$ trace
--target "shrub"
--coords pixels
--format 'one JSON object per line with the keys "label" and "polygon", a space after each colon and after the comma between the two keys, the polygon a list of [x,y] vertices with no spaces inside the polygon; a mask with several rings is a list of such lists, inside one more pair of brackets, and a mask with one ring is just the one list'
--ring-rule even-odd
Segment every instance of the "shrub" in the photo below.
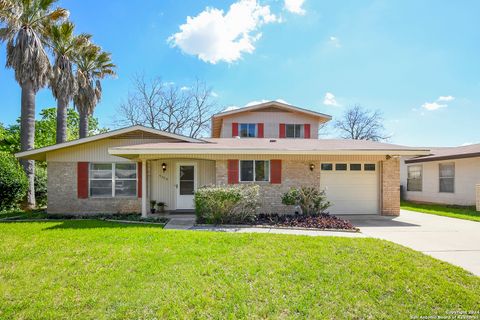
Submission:
{"label": "shrub", "polygon": [[202,223],[224,224],[233,223],[241,223],[253,221],[258,207],[259,197],[259,185],[241,185],[239,186],[224,186],[204,187],[199,189],[195,194],[195,210],[197,218],[197,222]]}
{"label": "shrub", "polygon": [[36,203],[37,207],[43,207],[47,205],[47,171],[45,167],[40,165],[36,165],[35,170],[35,178],[34,182],[35,188],[35,193]]}
{"label": "shrub", "polygon": [[325,213],[326,209],[332,205],[328,202],[326,198],[325,191],[321,191],[317,188],[311,187],[301,186],[303,187],[293,187],[287,192],[282,196],[282,203],[286,205],[296,205],[300,207],[303,215],[316,215],[320,214]]}
{"label": "shrub", "polygon": [[14,156],[6,152],[0,152],[0,211],[15,208],[26,194],[28,186],[28,181],[23,169]]}

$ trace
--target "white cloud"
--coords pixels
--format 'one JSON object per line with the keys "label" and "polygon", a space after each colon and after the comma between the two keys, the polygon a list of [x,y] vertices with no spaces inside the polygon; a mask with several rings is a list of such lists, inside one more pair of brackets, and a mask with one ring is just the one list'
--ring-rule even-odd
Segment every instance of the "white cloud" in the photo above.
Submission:
{"label": "white cloud", "polygon": [[474,144],[473,142],[466,142],[462,144],[460,145],[462,146],[466,146]]}
{"label": "white cloud", "polygon": [[432,111],[437,110],[442,108],[446,108],[448,106],[445,104],[440,104],[436,102],[427,102],[423,104],[422,107],[423,108],[429,111]]}
{"label": "white cloud", "polygon": [[[251,106],[268,102],[272,101],[273,100],[262,99],[260,100],[256,100],[248,102],[244,107],[248,107]],[[279,103],[289,104],[289,103],[282,99],[276,99],[273,101],[281,102]]]}
{"label": "white cloud", "polygon": [[180,48],[184,53],[197,56],[202,61],[214,64],[223,61],[230,63],[234,62],[240,59],[244,53],[252,53],[255,49],[254,43],[262,36],[258,30],[262,25],[280,21],[270,10],[268,5],[261,6],[256,0],[239,0],[231,5],[229,9],[226,13],[222,10],[215,8],[208,7],[203,11],[194,17],[188,16],[186,23],[180,26],[180,32],[174,34],[167,39],[171,46]]}
{"label": "white cloud", "polygon": [[217,93],[213,91],[211,92],[211,96],[215,98],[219,96],[218,93]]}
{"label": "white cloud", "polygon": [[223,112],[225,112],[239,109],[239,107],[237,106],[232,106],[234,105],[230,106],[229,106],[222,111]]}
{"label": "white cloud", "polygon": [[330,92],[326,92],[323,103],[328,106],[340,106],[340,105],[336,100],[336,98],[334,94]]}
{"label": "white cloud", "polygon": [[340,40],[339,38],[334,36],[330,36],[329,39],[329,43],[333,46],[337,48],[340,48],[341,46]]}
{"label": "white cloud", "polygon": [[306,12],[302,7],[304,3],[304,0],[285,0],[284,2],[284,6],[287,11],[297,14],[301,15],[305,15]]}
{"label": "white cloud", "polygon": [[182,91],[186,91],[190,90],[190,88],[186,86],[183,86],[179,89]]}
{"label": "white cloud", "polygon": [[450,95],[448,96],[441,96],[436,100],[439,101],[446,101],[444,102],[452,101],[456,98]]}

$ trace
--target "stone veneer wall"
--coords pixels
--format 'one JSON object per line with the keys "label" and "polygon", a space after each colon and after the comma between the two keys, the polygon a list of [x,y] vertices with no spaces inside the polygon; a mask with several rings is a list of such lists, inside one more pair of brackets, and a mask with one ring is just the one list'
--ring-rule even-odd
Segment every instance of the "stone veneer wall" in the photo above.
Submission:
{"label": "stone veneer wall", "polygon": [[77,196],[77,162],[48,162],[48,182],[47,186],[48,190],[48,202],[47,213],[53,213],[86,215],[88,214],[111,213],[122,213],[141,212],[141,198],[95,198],[79,199]]}
{"label": "stone veneer wall", "polygon": [[[304,161],[282,160],[282,184],[271,184],[267,182],[263,183],[257,183],[261,186],[260,191],[261,206],[258,213],[292,213],[294,208],[281,204],[281,196],[292,187],[297,186],[311,186],[319,188],[320,186],[320,161]],[[218,160],[216,163],[216,181],[217,185],[225,185],[228,183],[227,176],[227,161],[223,160]],[[309,167],[311,163],[315,164],[315,169],[311,172]]]}
{"label": "stone veneer wall", "polygon": [[381,166],[381,214],[387,216],[398,216],[400,213],[400,158],[390,158],[389,160],[385,160],[380,162]]}

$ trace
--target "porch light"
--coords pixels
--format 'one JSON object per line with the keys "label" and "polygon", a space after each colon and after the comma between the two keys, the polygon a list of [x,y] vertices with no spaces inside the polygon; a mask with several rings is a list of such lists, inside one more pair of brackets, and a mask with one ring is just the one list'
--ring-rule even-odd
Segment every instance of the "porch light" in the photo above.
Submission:
{"label": "porch light", "polygon": [[163,172],[165,172],[167,168],[167,164],[166,163],[162,163],[162,168]]}
{"label": "porch light", "polygon": [[315,164],[311,163],[309,167],[311,172],[312,171],[315,169]]}

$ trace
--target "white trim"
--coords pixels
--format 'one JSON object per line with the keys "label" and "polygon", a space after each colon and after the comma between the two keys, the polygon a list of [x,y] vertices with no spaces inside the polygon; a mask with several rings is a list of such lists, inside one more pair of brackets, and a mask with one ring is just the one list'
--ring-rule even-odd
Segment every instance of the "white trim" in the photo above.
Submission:
{"label": "white trim", "polygon": [[142,164],[142,196],[141,200],[142,208],[141,216],[145,218],[148,215],[147,210],[147,161],[143,159]]}

